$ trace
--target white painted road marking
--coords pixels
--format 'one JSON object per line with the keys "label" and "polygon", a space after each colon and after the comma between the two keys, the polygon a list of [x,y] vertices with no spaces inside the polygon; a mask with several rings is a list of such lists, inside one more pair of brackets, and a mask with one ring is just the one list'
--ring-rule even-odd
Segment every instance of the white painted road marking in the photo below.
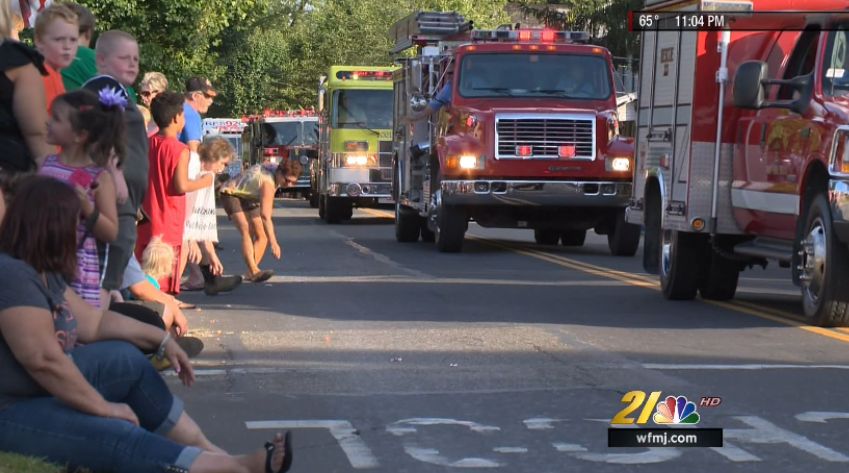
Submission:
{"label": "white painted road marking", "polygon": [[785,364],[672,364],[650,363],[645,363],[641,365],[643,368],[657,370],[761,370],[784,369],[790,370],[803,369],[826,369],[849,370],[849,365],[807,365]]}
{"label": "white painted road marking", "polygon": [[[761,458],[741,448],[738,443],[766,445],[782,445],[784,451],[789,446],[807,453],[821,460],[832,463],[849,463],[849,456],[815,442],[806,437],[781,428],[765,419],[754,416],[735,416],[730,418],[746,424],[751,428],[724,428],[724,447],[710,449],[733,463],[762,462]],[[500,427],[468,421],[445,418],[407,418],[386,425],[386,431],[402,439],[404,450],[410,457],[421,462],[452,468],[496,468],[507,466],[495,459],[471,456],[452,461],[438,450],[420,445],[415,438],[421,428],[431,426],[458,426],[479,434],[487,435],[500,432]],[[370,469],[379,467],[378,460],[350,422],[341,420],[275,420],[246,422],[247,429],[298,429],[318,428],[330,430],[354,469]],[[675,448],[649,448],[637,453],[604,453],[592,452],[579,443],[555,442],[550,445],[558,452],[580,460],[598,463],[639,465],[663,463],[681,457],[687,449]],[[795,415],[797,421],[823,423],[830,419],[849,419],[849,412],[826,412],[812,411]],[[555,423],[568,421],[567,419],[531,418],[522,421],[528,430],[543,431],[555,428]],[[529,454],[529,449],[523,446],[507,447],[493,447],[492,452],[500,454]]]}
{"label": "white painted road marking", "polygon": [[829,420],[834,419],[849,419],[849,413],[843,412],[811,411],[795,415],[795,418],[800,421],[806,422],[825,423]]}
{"label": "white painted road marking", "polygon": [[[799,449],[826,461],[833,462],[849,462],[849,457],[813,441],[801,435],[785,430],[762,418],[754,416],[735,416],[734,418],[754,428],[751,429],[724,429],[724,439],[759,444],[782,444]],[[718,452],[724,455],[723,449],[717,449]],[[732,460],[734,458],[726,457]]]}
{"label": "white painted road marking", "polygon": [[414,440],[408,438],[409,434],[418,433],[417,427],[440,425],[460,426],[465,427],[472,431],[485,434],[500,431],[499,427],[480,424],[475,422],[441,418],[411,418],[397,421],[387,426],[386,430],[396,436],[405,437],[403,441],[405,452],[413,458],[426,463],[455,468],[495,468],[504,466],[497,461],[489,459],[476,457],[468,457],[452,461],[442,455],[437,449],[420,447]]}
{"label": "white painted road marking", "polygon": [[377,459],[350,422],[342,420],[276,420],[274,421],[258,421],[246,422],[247,428],[252,430],[257,429],[296,429],[315,428],[328,429],[332,435],[337,441],[344,452],[353,468],[360,469],[376,468],[380,465]]}

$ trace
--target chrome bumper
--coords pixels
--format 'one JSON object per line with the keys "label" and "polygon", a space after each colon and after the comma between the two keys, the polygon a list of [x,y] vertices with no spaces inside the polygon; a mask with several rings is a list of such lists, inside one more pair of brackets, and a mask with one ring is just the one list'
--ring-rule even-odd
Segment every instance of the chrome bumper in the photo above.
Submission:
{"label": "chrome bumper", "polygon": [[391,183],[330,183],[328,189],[328,195],[332,197],[369,198],[391,198],[392,194]]}
{"label": "chrome bumper", "polygon": [[833,227],[839,239],[845,244],[849,244],[849,179],[846,179],[833,177],[830,181],[830,193],[829,200],[831,208],[831,213],[833,221]]}
{"label": "chrome bumper", "polygon": [[445,203],[452,205],[499,205],[522,206],[566,206],[609,207],[626,206],[632,194],[632,184],[628,182],[604,181],[593,181],[479,180],[446,180],[441,182],[442,198]]}

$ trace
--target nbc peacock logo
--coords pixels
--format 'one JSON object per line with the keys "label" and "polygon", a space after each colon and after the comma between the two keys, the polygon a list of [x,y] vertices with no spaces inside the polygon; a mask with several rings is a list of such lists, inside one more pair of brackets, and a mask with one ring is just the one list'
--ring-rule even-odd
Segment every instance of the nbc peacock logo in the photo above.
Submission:
{"label": "nbc peacock logo", "polygon": [[655,412],[653,416],[654,423],[659,425],[680,424],[694,425],[700,423],[700,416],[697,411],[695,403],[688,401],[687,396],[669,396],[662,402],[657,403]]}

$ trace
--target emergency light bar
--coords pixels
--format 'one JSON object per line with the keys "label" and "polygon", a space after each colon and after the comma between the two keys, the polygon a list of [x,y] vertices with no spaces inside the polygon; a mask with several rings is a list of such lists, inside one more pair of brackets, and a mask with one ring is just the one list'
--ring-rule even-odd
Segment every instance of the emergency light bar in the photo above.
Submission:
{"label": "emergency light bar", "polygon": [[386,71],[338,71],[336,74],[336,78],[342,80],[392,80],[392,72]]}
{"label": "emergency light bar", "polygon": [[559,31],[540,29],[523,29],[521,30],[476,30],[472,32],[472,41],[479,41],[527,42],[564,43],[579,43],[581,44],[589,42],[589,35],[587,32],[567,31]]}

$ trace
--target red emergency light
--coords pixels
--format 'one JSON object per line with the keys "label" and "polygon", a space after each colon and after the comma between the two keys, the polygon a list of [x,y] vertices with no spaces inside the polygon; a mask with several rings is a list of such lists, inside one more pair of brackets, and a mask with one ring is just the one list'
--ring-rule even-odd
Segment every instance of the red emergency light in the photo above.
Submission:
{"label": "red emergency light", "polygon": [[527,157],[532,155],[533,151],[533,147],[529,145],[518,145],[520,146],[516,146],[516,155],[522,157]]}
{"label": "red emergency light", "polygon": [[562,145],[558,147],[558,153],[559,157],[564,158],[571,158],[575,157],[576,153],[576,149],[575,145]]}
{"label": "red emergency light", "polygon": [[392,73],[389,71],[355,71],[338,71],[336,74],[336,78],[342,80],[392,80]]}
{"label": "red emergency light", "polygon": [[477,30],[473,31],[471,37],[473,41],[517,42],[534,42],[557,43],[579,43],[583,44],[589,42],[589,35],[587,32],[569,31],[558,31],[546,29],[523,29],[519,30]]}

